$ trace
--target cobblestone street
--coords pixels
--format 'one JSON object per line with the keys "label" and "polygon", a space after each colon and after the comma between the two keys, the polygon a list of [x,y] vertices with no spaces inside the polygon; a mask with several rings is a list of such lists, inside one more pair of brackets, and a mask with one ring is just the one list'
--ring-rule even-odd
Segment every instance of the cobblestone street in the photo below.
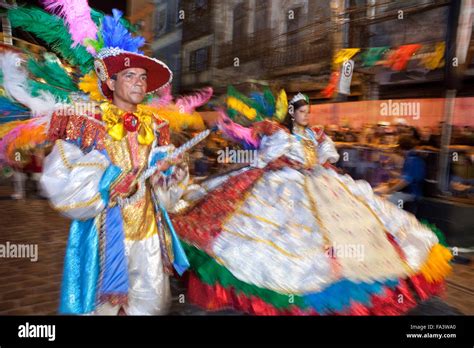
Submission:
{"label": "cobblestone street", "polygon": [[[32,262],[28,259],[6,258],[0,259],[0,315],[53,315],[57,313],[60,292],[63,258],[68,235],[69,220],[60,216],[51,209],[47,201],[30,196],[24,200],[17,201],[10,199],[11,190],[9,184],[4,182],[0,185],[0,209],[1,213],[0,234],[0,245],[8,242],[18,244],[38,244],[38,262]],[[446,302],[465,314],[474,315],[474,294],[470,282],[474,277],[474,268],[472,264],[468,266],[460,265],[454,265],[454,272],[448,279],[448,288]],[[172,314],[181,315],[205,315],[209,314],[191,305],[179,303],[178,296],[186,293],[180,281],[173,281],[172,286],[174,298]],[[214,314],[224,314],[228,315],[237,313],[229,311]]]}

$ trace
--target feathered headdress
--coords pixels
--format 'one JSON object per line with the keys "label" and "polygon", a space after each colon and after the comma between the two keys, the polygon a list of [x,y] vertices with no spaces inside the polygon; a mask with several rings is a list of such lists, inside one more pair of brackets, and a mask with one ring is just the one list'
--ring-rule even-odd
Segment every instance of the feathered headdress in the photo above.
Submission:
{"label": "feathered headdress", "polygon": [[[288,102],[286,92],[282,89],[278,94],[276,98],[268,87],[264,88],[263,92],[257,91],[251,93],[249,98],[238,91],[232,86],[228,86],[226,102],[227,108],[227,112],[222,109],[218,110],[219,114],[218,123],[219,129],[232,140],[240,143],[246,148],[257,148],[259,144],[259,140],[252,128],[247,128],[249,123],[255,125],[264,121],[274,121],[278,123],[282,122],[286,116],[288,111]],[[242,117],[246,121],[240,124]]]}
{"label": "feathered headdress", "polygon": [[[121,10],[112,10],[112,16],[107,16],[90,8],[86,0],[43,0],[45,7],[51,14],[36,8],[28,8],[16,7],[8,10],[8,17],[13,28],[21,28],[43,40],[60,56],[73,66],[78,66],[84,76],[79,86],[85,88],[84,92],[93,94],[97,97],[97,91],[106,98],[111,98],[112,93],[104,82],[118,72],[127,68],[138,67],[146,69],[154,78],[149,81],[147,89],[148,94],[172,82],[172,74],[166,64],[154,58],[144,56],[140,50],[146,40],[142,37],[132,35],[130,24],[124,19]],[[59,90],[52,89],[52,94],[59,95],[59,100],[72,91],[70,83],[64,80]],[[90,85],[95,78],[97,82],[97,90]],[[50,81],[46,80],[48,86],[58,87]],[[99,80],[90,73],[94,69]],[[41,84],[37,89],[46,89]],[[57,76],[65,76],[58,71]],[[67,86],[63,94],[60,90]],[[35,74],[37,78],[44,78]]]}
{"label": "feathered headdress", "polygon": [[288,110],[288,104],[286,92],[282,89],[278,94],[276,99],[269,88],[264,88],[263,92],[252,92],[249,97],[246,96],[238,91],[232,86],[228,86],[226,102],[227,106],[227,112],[230,118],[234,119],[240,114],[250,121],[255,122],[262,121],[266,119],[271,119],[280,122],[284,119]]}
{"label": "feathered headdress", "polygon": [[[147,93],[156,92],[154,98],[150,95],[146,101],[151,101],[150,108],[158,109],[158,115],[168,121],[172,129],[179,130],[185,128],[201,131],[204,127],[203,119],[194,109],[207,102],[212,94],[212,89],[204,89],[194,95],[180,97],[173,102],[170,85],[172,73],[163,62],[143,55],[141,49],[145,41],[143,37],[133,35],[135,29],[122,15],[121,11],[113,10],[112,15],[108,16],[89,7],[87,0],[42,0],[47,12],[37,7],[11,7],[6,11],[12,28],[20,28],[46,43],[53,53],[45,53],[40,61],[28,54],[14,53],[7,51],[0,53],[0,78],[3,89],[1,94],[5,96],[0,99],[3,111],[0,115],[2,127],[2,150],[16,148],[12,144],[23,146],[30,139],[29,146],[34,147],[34,141],[44,141],[51,115],[62,103],[72,103],[86,96],[94,101],[101,102],[112,96],[105,82],[112,75],[126,68],[139,67],[146,69],[153,79],[149,79]],[[17,122],[31,116],[46,116],[31,120]],[[34,131],[39,132],[36,137],[23,136]],[[22,141],[12,141],[17,138]]]}

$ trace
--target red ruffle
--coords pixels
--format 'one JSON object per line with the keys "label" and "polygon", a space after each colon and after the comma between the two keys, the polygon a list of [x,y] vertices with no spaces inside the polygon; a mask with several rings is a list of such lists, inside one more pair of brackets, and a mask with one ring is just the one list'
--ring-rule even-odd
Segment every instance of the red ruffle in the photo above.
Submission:
{"label": "red ruffle", "polygon": [[273,134],[277,132],[278,131],[283,130],[287,132],[289,132],[288,128],[277,122],[269,120],[265,120],[263,121],[254,123],[252,127],[252,136],[255,138],[260,138],[265,135],[268,136]]}
{"label": "red ruffle", "polygon": [[[262,316],[291,315],[320,315],[314,310],[304,310],[296,306],[291,306],[283,310],[279,309],[259,298],[254,296],[247,296],[240,292],[236,292],[234,288],[226,288],[219,284],[209,285],[204,283],[191,271],[189,275],[188,292],[188,296],[191,302],[209,311],[225,310],[229,308],[249,314]],[[408,285],[407,281],[401,279],[399,283],[394,289],[386,287],[381,295],[371,295],[371,306],[367,307],[359,303],[351,303],[351,307],[342,312],[335,312],[330,314],[337,315],[364,316],[369,315],[383,315],[388,316],[401,315],[418,305]],[[429,297],[440,293],[443,288],[443,283],[430,283],[425,280],[421,274],[408,279],[423,300]],[[421,297],[422,293],[426,297]]]}
{"label": "red ruffle", "polygon": [[65,139],[73,141],[81,140],[81,148],[86,148],[94,144],[96,149],[100,150],[104,148],[103,140],[106,134],[104,127],[85,116],[70,115],[70,116],[54,114],[52,115],[48,132],[48,140],[53,142],[59,139]]}
{"label": "red ruffle", "polygon": [[409,278],[411,284],[418,295],[422,300],[425,300],[432,296],[440,294],[445,292],[445,285],[444,281],[431,283],[426,280],[423,275],[419,274]]}
{"label": "red ruffle", "polygon": [[192,272],[190,271],[188,283],[188,297],[191,302],[209,311],[223,310],[229,308],[249,314],[263,316],[288,315],[300,315],[317,314],[313,311],[304,311],[294,305],[291,309],[284,310],[280,310],[260,298],[253,296],[248,297],[242,293],[238,293],[232,288],[225,288],[219,284],[209,285],[204,283]]}
{"label": "red ruffle", "polygon": [[230,215],[236,208],[237,203],[243,199],[246,192],[249,191],[256,182],[263,174],[265,170],[256,168],[245,171],[245,174],[232,177],[223,185],[210,192],[206,197],[184,214],[176,215],[172,216],[172,221],[175,229],[181,238],[205,251],[210,252],[210,247],[213,241],[221,232],[224,219]]}

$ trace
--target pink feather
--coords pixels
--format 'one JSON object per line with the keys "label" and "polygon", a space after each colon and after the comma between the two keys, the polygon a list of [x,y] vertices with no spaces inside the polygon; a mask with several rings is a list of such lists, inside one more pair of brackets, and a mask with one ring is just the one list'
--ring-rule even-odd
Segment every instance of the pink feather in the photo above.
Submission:
{"label": "pink feather", "polygon": [[161,107],[165,107],[171,104],[173,100],[173,97],[171,93],[171,84],[167,84],[166,86],[161,89],[159,93],[159,97],[156,97],[151,100],[150,105],[154,107],[160,108]]}
{"label": "pink feather", "polygon": [[176,104],[182,111],[186,113],[190,113],[194,112],[196,108],[205,104],[209,101],[213,94],[213,90],[212,87],[206,87],[193,94],[181,97],[177,99]]}
{"label": "pink feather", "polygon": [[91,17],[91,11],[87,0],[42,0],[46,10],[52,13],[58,14],[60,16],[64,19],[67,25],[73,41],[73,47],[83,43],[85,39],[91,39],[95,40],[97,35],[97,27]]}
{"label": "pink feather", "polygon": [[252,129],[245,127],[234,122],[229,118],[223,109],[219,108],[218,110],[219,116],[217,122],[219,129],[232,140],[241,143],[246,143],[254,148],[258,148],[260,143],[259,139],[255,138],[252,134]]}

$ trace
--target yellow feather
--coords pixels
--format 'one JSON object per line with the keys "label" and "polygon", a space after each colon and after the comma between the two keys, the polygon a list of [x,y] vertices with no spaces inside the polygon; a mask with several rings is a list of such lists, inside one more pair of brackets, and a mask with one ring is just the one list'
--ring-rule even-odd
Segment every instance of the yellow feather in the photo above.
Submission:
{"label": "yellow feather", "polygon": [[282,89],[279,94],[277,99],[276,104],[275,118],[280,122],[282,122],[286,116],[288,109],[288,102],[287,95],[284,89]]}
{"label": "yellow feather", "polygon": [[233,97],[228,97],[227,100],[227,106],[232,109],[238,112],[250,120],[254,120],[257,115],[257,111],[253,108],[250,107],[238,99]]}
{"label": "yellow feather", "polygon": [[27,119],[29,120],[21,121],[14,121],[6,123],[2,125],[0,125],[0,139],[2,138],[8,133],[15,128],[21,124],[29,122],[31,120]]}
{"label": "yellow feather", "polygon": [[94,70],[81,78],[79,82],[79,87],[83,92],[88,93],[91,99],[97,101],[101,102],[106,101],[106,99],[101,93],[99,88],[97,75],[96,75]]}
{"label": "yellow feather", "polygon": [[205,125],[201,116],[198,112],[193,112],[192,114],[186,113],[181,112],[175,105],[171,105],[166,107],[161,108],[157,108],[150,106],[145,106],[150,110],[156,115],[162,119],[166,120],[169,124],[171,130],[178,132],[184,130],[197,131],[201,131],[205,129]]}
{"label": "yellow feather", "polygon": [[[197,131],[205,130],[205,126],[201,115],[197,112],[193,112],[192,114],[180,112],[175,105],[172,105],[161,108],[157,108],[149,105],[144,106],[160,117],[168,122],[171,130],[176,131],[188,130]],[[80,79],[79,88],[90,95],[90,98],[96,101],[103,101],[107,100],[102,95],[99,90],[97,77],[94,71],[92,71]]]}
{"label": "yellow feather", "polygon": [[421,267],[420,271],[426,279],[430,282],[438,282],[442,280],[451,272],[452,268],[449,263],[453,256],[452,257],[450,250],[440,244],[435,244],[432,248],[425,263]]}

